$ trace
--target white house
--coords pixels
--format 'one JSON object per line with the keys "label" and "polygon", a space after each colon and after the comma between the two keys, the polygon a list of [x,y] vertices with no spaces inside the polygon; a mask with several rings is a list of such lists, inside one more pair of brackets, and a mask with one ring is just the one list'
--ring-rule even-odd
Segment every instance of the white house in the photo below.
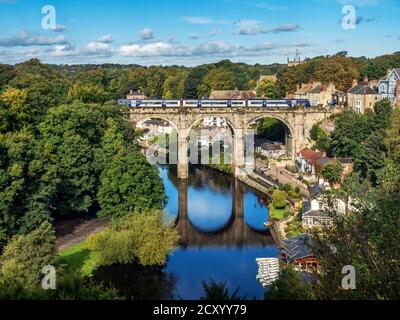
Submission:
{"label": "white house", "polygon": [[285,146],[281,143],[267,141],[257,144],[256,142],[256,151],[266,158],[278,158],[282,156],[285,156],[286,152],[286,150]]}
{"label": "white house", "polygon": [[226,127],[227,125],[226,121],[224,118],[216,117],[205,117],[203,121],[203,126],[206,127],[215,127],[219,128]]}
{"label": "white house", "polygon": [[[310,229],[315,227],[319,227],[331,224],[333,216],[330,212],[340,215],[346,214],[346,201],[338,197],[331,198],[329,201],[324,196],[324,191],[330,189],[329,183],[322,183],[320,182],[314,186],[310,190],[310,199],[302,202],[302,224],[305,229]],[[348,209],[352,209],[350,199],[347,205]]]}
{"label": "white house", "polygon": [[386,98],[390,100],[393,105],[400,105],[400,68],[395,68],[388,71],[386,76],[379,80],[377,87],[378,87],[378,101],[382,100]]}
{"label": "white house", "polygon": [[153,136],[161,135],[166,134],[170,135],[173,131],[173,127],[170,125],[168,121],[166,121],[158,119],[151,119],[144,122],[138,126],[138,127],[142,129],[147,133],[148,133]]}

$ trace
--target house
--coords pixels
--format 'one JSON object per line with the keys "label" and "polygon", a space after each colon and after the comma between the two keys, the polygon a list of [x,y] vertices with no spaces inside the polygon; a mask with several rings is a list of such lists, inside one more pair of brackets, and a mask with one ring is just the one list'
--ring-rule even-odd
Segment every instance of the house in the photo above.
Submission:
{"label": "house", "polygon": [[309,230],[316,227],[320,227],[331,224],[333,217],[333,213],[341,215],[346,214],[347,209],[352,208],[351,204],[351,200],[343,200],[342,198],[330,195],[326,198],[325,192],[331,189],[330,185],[321,178],[320,181],[313,186],[309,188],[309,199],[302,202],[302,225],[304,229]]}
{"label": "house", "polygon": [[378,91],[378,101],[382,100],[386,98],[390,100],[393,105],[400,106],[400,68],[395,68],[393,69],[389,69],[386,76],[380,79],[377,85]]}
{"label": "house", "polygon": [[315,241],[311,235],[307,234],[302,234],[297,237],[292,238],[288,240],[283,240],[282,244],[280,248],[280,256],[284,263],[291,264],[293,265],[295,270],[301,272],[318,272],[318,266],[319,264],[315,252],[318,247]]}
{"label": "house", "polygon": [[147,99],[147,96],[139,90],[137,91],[130,90],[130,92],[127,96],[127,99],[130,100],[143,100]]}
{"label": "house", "polygon": [[316,164],[319,159],[323,157],[322,153],[320,152],[314,151],[308,148],[303,148],[297,155],[295,160],[297,172],[310,179],[316,179],[316,175],[317,171],[316,168]]}
{"label": "house", "polygon": [[294,99],[308,99],[312,106],[325,106],[332,105],[334,100],[333,95],[337,91],[333,83],[325,84],[320,83],[322,82],[313,82],[306,84],[298,85],[294,94]]}
{"label": "house", "polygon": [[173,131],[173,127],[168,123],[170,122],[159,119],[151,119],[144,122],[138,126],[141,129],[152,136],[155,136],[165,134],[171,134]]}
{"label": "house", "polygon": [[335,86],[332,82],[328,84],[321,84],[316,86],[310,90],[308,92],[308,99],[309,99],[312,106],[327,106],[332,103],[332,96],[333,94],[336,90]]}
{"label": "house", "polygon": [[261,142],[256,140],[255,144],[256,150],[256,152],[260,153],[263,156],[267,158],[273,158],[277,159],[278,158],[286,155],[286,147],[281,143],[274,142],[268,141],[261,141]]}
{"label": "house", "polygon": [[308,99],[308,91],[312,89],[314,87],[321,84],[318,82],[313,82],[315,83],[310,83],[306,84],[296,85],[296,90],[294,93],[293,99]]}
{"label": "house", "polygon": [[308,230],[313,228],[331,224],[332,218],[327,210],[321,210],[321,203],[316,199],[311,200],[303,201],[302,206],[302,224],[303,228]]}
{"label": "house", "polygon": [[210,94],[209,99],[222,100],[237,100],[235,99],[241,100],[245,100],[256,99],[257,95],[255,91],[241,91],[236,88],[237,89],[231,90],[212,90]]}
{"label": "house", "polygon": [[203,120],[203,126],[206,127],[215,127],[219,128],[223,127],[227,127],[227,123],[225,119],[224,118],[216,117],[205,117]]}
{"label": "house", "polygon": [[348,108],[359,114],[363,114],[369,109],[373,111],[376,103],[378,99],[378,93],[373,85],[373,82],[369,82],[367,76],[362,83],[358,84],[357,80],[353,80],[352,88],[349,89],[347,93],[347,104]]}

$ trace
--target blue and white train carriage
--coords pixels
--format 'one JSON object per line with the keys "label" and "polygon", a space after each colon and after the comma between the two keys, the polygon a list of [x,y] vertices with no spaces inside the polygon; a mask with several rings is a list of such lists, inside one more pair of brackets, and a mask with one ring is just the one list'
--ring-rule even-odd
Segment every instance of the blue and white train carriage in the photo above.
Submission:
{"label": "blue and white train carriage", "polygon": [[188,100],[141,100],[119,99],[118,102],[119,105],[126,105],[132,108],[154,107],[169,108],[184,107],[188,108],[227,107],[231,108],[250,107],[273,108],[291,108],[298,106],[309,108],[311,107],[310,101],[306,99],[299,99],[295,100],[287,99],[265,99],[243,100],[214,100],[210,99],[200,100],[196,100],[192,99]]}

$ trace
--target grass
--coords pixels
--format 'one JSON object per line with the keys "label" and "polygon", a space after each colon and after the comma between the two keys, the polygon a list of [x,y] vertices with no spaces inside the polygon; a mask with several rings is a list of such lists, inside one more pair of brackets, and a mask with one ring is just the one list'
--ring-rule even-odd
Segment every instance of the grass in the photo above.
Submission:
{"label": "grass", "polygon": [[75,245],[65,249],[61,250],[58,255],[58,263],[67,265],[69,270],[74,271],[79,271],[86,276],[90,276],[98,266],[99,258],[95,252],[91,251],[86,247],[85,242],[82,242]]}
{"label": "grass", "polygon": [[288,218],[290,214],[290,208],[287,207],[282,209],[276,208],[275,207],[271,205],[270,208],[270,215],[272,219],[278,220],[282,220]]}

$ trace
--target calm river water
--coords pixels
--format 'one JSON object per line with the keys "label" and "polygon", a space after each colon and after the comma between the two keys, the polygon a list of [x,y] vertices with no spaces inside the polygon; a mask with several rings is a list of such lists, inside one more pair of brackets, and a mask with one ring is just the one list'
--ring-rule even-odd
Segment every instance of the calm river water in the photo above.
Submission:
{"label": "calm river water", "polygon": [[101,268],[95,273],[95,278],[112,283],[122,294],[133,299],[199,299],[203,294],[201,280],[221,282],[226,282],[231,293],[240,287],[240,294],[246,294],[248,299],[262,298],[264,290],[256,280],[257,266],[255,259],[259,257],[277,257],[278,250],[269,232],[263,225],[268,219],[267,197],[227,175],[204,167],[191,167],[188,182],[178,181],[175,167],[160,167],[159,171],[164,183],[168,198],[168,204],[165,210],[167,214],[176,218],[178,230],[181,236],[181,246],[169,258],[167,265],[163,268],[142,268],[136,265],[120,266]]}

